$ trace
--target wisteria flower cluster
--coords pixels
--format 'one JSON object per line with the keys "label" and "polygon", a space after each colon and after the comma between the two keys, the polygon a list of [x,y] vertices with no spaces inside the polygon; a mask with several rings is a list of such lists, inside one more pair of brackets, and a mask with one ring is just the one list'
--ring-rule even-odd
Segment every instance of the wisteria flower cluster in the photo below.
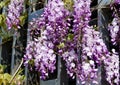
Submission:
{"label": "wisteria flower cluster", "polygon": [[102,60],[106,57],[104,55],[108,54],[108,52],[107,48],[102,39],[100,36],[100,33],[99,32],[94,30],[95,29],[86,28],[85,27],[84,32],[82,43],[82,55],[83,59],[84,59],[88,58],[96,61],[94,62],[98,65],[100,65]]}
{"label": "wisteria flower cluster", "polygon": [[111,24],[108,26],[108,31],[109,29],[111,39],[110,40],[113,46],[117,46],[116,47],[115,49],[112,49],[112,54],[110,54],[110,58],[109,56],[105,62],[104,60],[106,70],[107,78],[107,79],[111,85],[113,84],[117,84],[118,85],[120,83],[119,76],[119,68],[120,70],[119,65],[119,54],[118,54],[120,50],[120,43],[119,45],[120,41],[120,20],[119,16],[120,10],[119,12],[120,8],[118,7],[117,9],[116,6],[120,4],[120,0],[115,0],[115,4],[112,5],[111,8],[113,11],[113,17],[114,17]]}
{"label": "wisteria flower cluster", "polygon": [[[26,66],[27,64],[29,68],[30,67],[31,70],[35,69],[36,70],[40,73],[41,76],[39,77],[42,79],[46,79],[46,78],[48,75],[49,70],[52,74],[53,73],[56,67],[55,66],[56,60],[56,56],[53,49],[54,46],[52,42],[50,41],[45,41],[46,38],[44,34],[43,36],[39,37],[40,38],[33,40],[35,41],[30,41],[32,42],[28,43],[26,50],[28,51],[26,51],[26,55],[24,56],[25,64]],[[34,65],[34,68],[31,67]]]}
{"label": "wisteria flower cluster", "polygon": [[[82,34],[82,29],[84,29],[87,25],[88,27],[88,25],[90,18],[91,14],[90,10],[90,6],[91,0],[86,0],[88,1],[82,0],[74,0],[74,7],[73,16],[74,20],[73,21],[73,26],[74,40],[74,45],[76,45],[80,42],[77,42],[81,40],[81,34],[82,36],[81,32]],[[78,46],[80,46],[79,44]]]}
{"label": "wisteria flower cluster", "polygon": [[23,9],[24,0],[11,0],[10,4],[8,6],[8,12],[7,16],[6,21],[8,28],[9,29],[13,28],[11,27],[20,28],[19,24],[20,26],[20,22],[19,18],[21,13]]}
{"label": "wisteria flower cluster", "polygon": [[[111,9],[113,12],[113,18],[112,22],[108,27],[109,33],[110,31],[111,41],[114,46],[119,46],[119,50],[120,48],[119,44],[120,38],[120,16],[119,18],[120,11],[120,7],[118,6],[120,3],[116,3],[111,5]],[[119,0],[117,1],[120,2]]]}
{"label": "wisteria flower cluster", "polygon": [[115,3],[120,4],[120,0],[114,0]]}
{"label": "wisteria flower cluster", "polygon": [[119,24],[120,23],[118,18],[114,18],[111,25],[110,24],[108,28],[110,29],[108,29],[110,32],[111,38],[111,42],[114,44],[112,45],[117,45],[117,41],[120,40],[118,36],[119,36],[120,27]]}
{"label": "wisteria flower cluster", "polygon": [[[32,71],[33,69],[38,72],[39,72],[40,76],[41,79],[45,79],[49,77],[49,73],[53,73],[56,68],[55,66],[56,62],[56,57],[61,57],[65,62],[67,73],[68,73],[70,77],[75,78],[75,77],[79,78],[82,82],[83,85],[87,83],[85,82],[92,81],[92,83],[98,84],[98,82],[96,81],[98,73],[98,69],[97,67],[101,66],[103,61],[105,64],[106,72],[107,76],[107,80],[108,80],[110,84],[115,83],[118,85],[119,78],[118,71],[119,70],[118,66],[118,62],[119,61],[114,59],[117,58],[118,60],[118,55],[114,52],[109,52],[107,48],[107,47],[102,39],[100,32],[95,30],[94,27],[90,26],[89,25],[90,18],[91,14],[90,8],[91,0],[74,0],[73,9],[74,10],[69,10],[65,8],[64,3],[62,0],[49,0],[48,3],[44,9],[44,13],[36,20],[34,19],[30,24],[32,28],[30,30],[31,35],[32,39],[28,44],[26,49],[26,53],[24,57],[25,66],[29,66]],[[110,34],[113,36],[111,37],[113,42],[115,41],[113,38],[117,35],[115,34]],[[112,22],[114,28],[119,28],[117,27],[116,26],[116,22]],[[114,30],[115,33],[118,31]],[[115,79],[112,81],[113,77]],[[112,28],[111,26],[111,30],[113,30]]]}
{"label": "wisteria flower cluster", "polygon": [[106,57],[109,57],[105,60],[104,60],[106,72],[107,77],[107,81],[112,85],[112,84],[116,84],[119,85],[119,81],[120,83],[119,78],[119,57],[118,53],[115,52],[115,49],[112,49],[112,52],[114,52],[110,55]]}

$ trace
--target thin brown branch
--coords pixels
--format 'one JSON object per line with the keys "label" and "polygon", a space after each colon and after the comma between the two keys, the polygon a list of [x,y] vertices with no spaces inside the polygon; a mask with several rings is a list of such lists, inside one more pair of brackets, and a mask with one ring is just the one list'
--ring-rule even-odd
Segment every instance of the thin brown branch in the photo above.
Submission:
{"label": "thin brown branch", "polygon": [[19,66],[14,74],[9,82],[10,85],[11,85],[11,84],[13,81],[15,77],[19,71],[23,63],[23,57]]}

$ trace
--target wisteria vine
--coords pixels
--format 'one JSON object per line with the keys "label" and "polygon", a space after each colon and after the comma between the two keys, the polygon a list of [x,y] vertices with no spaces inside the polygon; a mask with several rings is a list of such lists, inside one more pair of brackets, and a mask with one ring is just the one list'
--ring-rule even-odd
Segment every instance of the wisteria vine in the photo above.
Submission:
{"label": "wisteria vine", "polygon": [[[80,79],[83,85],[87,82],[92,81],[92,83],[98,84],[97,80],[96,80],[98,76],[98,67],[102,65],[102,63],[106,64],[104,65],[106,72],[107,81],[112,85],[114,84],[119,85],[119,56],[115,49],[114,49],[110,52],[104,42],[99,31],[95,30],[93,26],[89,26],[91,12],[90,10],[91,0],[73,0],[72,10],[68,10],[65,6],[65,3],[61,0],[48,0],[48,4],[45,6],[43,14],[37,19],[35,19],[31,22],[30,23],[30,28],[31,41],[28,42],[26,49],[26,53],[24,56],[24,63],[30,70],[34,70],[38,72],[40,76],[41,79],[45,79],[49,77],[49,73],[53,73],[55,71],[56,67],[56,61],[57,57],[61,57],[65,62],[67,72],[70,77],[74,78],[76,77]],[[23,8],[23,4],[24,0],[12,0],[9,6],[8,5],[8,10],[7,21],[8,29],[10,29],[13,27],[21,28],[19,26],[20,22],[19,18]],[[108,27],[113,45],[118,45],[120,39],[119,34],[119,29],[120,25],[118,15],[117,17],[115,16],[112,22]],[[113,4],[119,4],[120,0],[115,0]]]}

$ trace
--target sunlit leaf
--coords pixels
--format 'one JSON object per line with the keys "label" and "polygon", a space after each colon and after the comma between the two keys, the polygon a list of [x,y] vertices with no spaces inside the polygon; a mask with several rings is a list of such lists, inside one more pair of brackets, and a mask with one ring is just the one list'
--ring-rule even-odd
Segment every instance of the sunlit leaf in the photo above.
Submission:
{"label": "sunlit leaf", "polygon": [[7,79],[9,82],[11,78],[11,75],[7,73],[4,74],[4,79]]}
{"label": "sunlit leaf", "polygon": [[0,4],[0,9],[9,4],[10,2],[10,0],[3,0],[5,1],[1,1]]}
{"label": "sunlit leaf", "polygon": [[62,48],[66,45],[64,43],[60,43],[58,46],[58,48]]}
{"label": "sunlit leaf", "polygon": [[67,40],[72,40],[74,36],[73,34],[68,34]]}
{"label": "sunlit leaf", "polygon": [[4,8],[5,2],[1,1],[3,2],[0,2],[0,10],[3,6]]}
{"label": "sunlit leaf", "polygon": [[70,10],[74,9],[73,8],[73,4],[74,4],[73,0],[63,0],[64,3],[66,8]]}
{"label": "sunlit leaf", "polygon": [[20,23],[22,27],[25,23],[26,17],[27,19],[27,14],[26,14],[22,16],[20,16]]}

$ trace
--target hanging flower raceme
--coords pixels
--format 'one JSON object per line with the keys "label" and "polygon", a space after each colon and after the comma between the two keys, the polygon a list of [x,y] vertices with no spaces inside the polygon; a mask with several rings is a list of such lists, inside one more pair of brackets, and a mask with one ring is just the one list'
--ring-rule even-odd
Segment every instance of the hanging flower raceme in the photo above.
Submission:
{"label": "hanging flower raceme", "polygon": [[[44,10],[43,17],[45,18],[46,24],[46,29],[44,29],[48,32],[47,33],[48,40],[52,41],[56,46],[57,50],[58,48],[59,46],[60,48],[60,44],[65,42],[65,40],[64,40],[66,36],[68,33],[68,28],[69,30],[68,25],[67,20],[66,20],[69,15],[69,11],[65,9],[64,4],[62,1],[63,0],[49,0],[48,4],[47,5]],[[58,52],[60,49],[59,47],[59,49]],[[58,47],[57,46],[58,44]]]}
{"label": "hanging flower raceme", "polygon": [[74,6],[73,16],[74,20],[73,21],[73,30],[72,30],[74,34],[74,45],[76,45],[80,46],[79,42],[77,41],[81,41],[82,34],[82,30],[87,26],[88,26],[88,25],[90,18],[91,14],[90,9],[91,0],[86,0],[88,1],[84,0],[74,0],[74,4],[73,8]]}
{"label": "hanging flower raceme", "polygon": [[107,79],[106,77],[107,81],[111,84],[110,85],[116,84],[114,85],[119,85],[119,81],[120,83],[119,78],[119,68],[120,70],[119,65],[119,57],[118,53],[116,53],[114,49],[112,51],[113,53],[105,57],[109,57],[105,60],[104,59],[106,73]]}
{"label": "hanging flower raceme", "polygon": [[26,50],[26,54],[24,56],[24,65],[30,68],[30,70],[33,70],[33,66],[34,62],[33,61],[35,53],[36,53],[34,49],[35,49],[36,45],[36,42],[32,41],[30,41],[27,45]]}
{"label": "hanging flower raceme", "polygon": [[86,83],[91,83],[91,82],[95,84],[99,84],[98,83],[96,80],[98,76],[97,71],[98,73],[98,70],[95,66],[95,64],[93,60],[86,60],[88,61],[83,60],[82,62],[83,63],[78,65],[78,69],[76,69],[81,71],[78,71],[77,77],[78,77],[80,81],[81,79],[81,84],[84,85],[86,85]]}
{"label": "hanging flower raceme", "polygon": [[82,46],[81,53],[81,58],[80,56],[81,62],[81,64],[79,64],[77,76],[82,82],[82,84],[84,84],[87,82],[91,83],[89,82],[95,83],[97,84],[98,82],[96,80],[98,76],[97,71],[98,73],[98,68],[96,68],[102,64],[100,63],[104,60],[102,59],[106,59],[105,56],[107,53],[108,55],[108,51],[106,46],[100,36],[100,33],[91,27],[87,26],[89,27],[84,28],[83,31],[81,46]]}
{"label": "hanging flower raceme", "polygon": [[65,64],[67,68],[66,71],[67,69],[67,74],[70,74],[68,75],[74,79],[76,74],[78,61],[78,56],[74,50],[69,50],[71,51],[67,51],[65,52],[61,55],[63,59],[66,63],[67,64]]}
{"label": "hanging flower raceme", "polygon": [[[117,47],[115,48],[117,49],[112,49],[112,53],[111,54],[107,56],[107,60],[104,60],[105,66],[106,71],[107,81],[112,85],[114,84],[119,85],[120,80],[119,79],[119,54],[118,54],[120,50],[120,21],[118,20],[120,20],[119,16],[120,10],[119,12],[119,7],[116,6],[120,4],[120,0],[115,0],[115,5],[112,5],[111,8],[113,11],[113,15],[114,17],[111,24],[108,26],[108,31],[109,29],[111,39],[109,40],[113,43],[111,44]],[[117,52],[114,51],[116,50]]]}
{"label": "hanging flower raceme", "polygon": [[[36,39],[33,40],[35,41],[30,41],[30,42],[27,46],[26,51],[26,55],[24,56],[25,66],[28,66],[31,70],[33,69],[37,71],[38,72],[39,72],[41,80],[42,79],[46,79],[48,76],[49,70],[51,74],[52,73],[53,73],[56,68],[55,66],[56,62],[56,56],[53,49],[54,47],[53,43],[49,41],[47,41],[45,36],[44,32],[43,32],[41,37],[40,37]],[[33,67],[35,68],[32,68]]]}
{"label": "hanging flower raceme", "polygon": [[119,22],[120,23],[118,18],[114,18],[111,25],[110,24],[108,28],[110,28],[108,30],[110,31],[111,41],[113,44],[113,45],[117,45],[119,43],[117,43],[120,39],[119,35],[120,36],[119,32],[120,30]]}
{"label": "hanging flower raceme", "polygon": [[111,40],[112,44],[118,46],[120,42],[119,43],[120,39],[120,20],[119,13],[120,15],[120,10],[119,3],[120,5],[120,0],[114,0],[114,1],[113,5],[112,3],[110,7],[113,12],[113,17],[114,17],[111,23],[110,25],[109,23],[108,29],[110,33]]}
{"label": "hanging flower raceme", "polygon": [[81,0],[74,0],[73,10],[74,10],[71,17],[70,16],[68,20],[69,24],[69,30],[67,43],[64,45],[68,45],[67,48],[68,49],[70,50],[66,52],[65,52],[62,56],[65,61],[66,61],[67,71],[67,73],[71,76],[69,77],[73,77],[74,79],[74,74],[78,76],[82,75],[83,74],[79,72],[83,70],[82,68],[82,64],[81,66],[78,55],[79,54],[78,51],[79,50],[81,49],[82,33],[82,31],[86,26],[87,28],[90,17],[91,14],[90,9],[90,5],[91,1],[90,0],[86,2],[87,1]]}
{"label": "hanging flower raceme", "polygon": [[35,61],[35,66],[36,72],[37,70],[40,74],[40,78],[42,79],[46,79],[46,77],[48,77],[49,70],[51,74],[52,73],[53,73],[56,68],[55,66],[56,62],[56,56],[54,52],[53,47],[54,46],[52,42],[46,41],[44,41],[43,37],[39,37],[41,38],[38,38],[36,46],[36,50],[35,48],[36,52],[37,53],[33,56],[35,57],[34,63]]}
{"label": "hanging flower raceme", "polygon": [[95,31],[95,29],[88,27],[89,28],[85,28],[84,31],[82,42],[82,58],[86,59],[90,59],[94,60],[97,65],[100,65],[101,64],[101,60],[102,62],[104,58],[105,60],[105,55],[109,53],[106,46],[103,41],[101,37],[99,32],[97,31]]}
{"label": "hanging flower raceme", "polygon": [[20,18],[19,20],[20,15],[23,10],[23,8],[24,0],[11,0],[10,4],[8,6],[8,11],[6,23],[7,23],[8,29],[9,29],[13,28],[11,27],[20,28],[19,24],[20,26]]}

